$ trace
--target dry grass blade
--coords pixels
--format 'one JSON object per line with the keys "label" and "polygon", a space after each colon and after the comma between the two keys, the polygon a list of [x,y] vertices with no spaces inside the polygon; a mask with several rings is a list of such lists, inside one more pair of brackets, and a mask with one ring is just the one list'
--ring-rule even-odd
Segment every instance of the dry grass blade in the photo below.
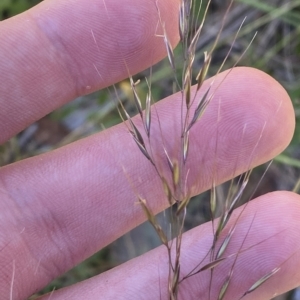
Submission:
{"label": "dry grass blade", "polygon": [[145,115],[145,119],[144,123],[148,138],[150,135],[151,118],[151,91],[149,91],[149,93],[147,95],[146,100]]}
{"label": "dry grass blade", "polygon": [[300,191],[300,178],[299,178],[296,183],[292,191],[295,193],[299,193]]}
{"label": "dry grass blade", "polygon": [[174,71],[176,70],[175,61],[173,50],[173,49],[168,38],[164,27],[164,33],[163,37],[165,45],[167,51],[167,55],[171,66]]}
{"label": "dry grass blade", "polygon": [[143,119],[142,107],[141,102],[136,90],[136,86],[139,82],[139,81],[135,83],[134,83],[132,78],[130,78],[131,89],[133,93],[135,103],[139,113],[142,119]]}
{"label": "dry grass blade", "polygon": [[229,220],[236,204],[240,199],[243,193],[248,182],[248,176],[250,175],[251,171],[250,171],[246,173],[246,178],[239,189],[236,195],[232,201],[227,211],[224,212],[221,217],[219,221],[218,227],[216,233],[216,238],[218,238],[218,237],[221,232],[225,227]]}
{"label": "dry grass blade", "polygon": [[153,226],[157,233],[162,243],[163,244],[168,247],[168,241],[166,236],[164,232],[161,227],[156,220],[155,216],[147,205],[146,200],[139,197],[138,199],[148,220],[152,226]]}
{"label": "dry grass blade", "polygon": [[228,211],[227,215],[229,218],[232,213],[237,203],[240,199],[248,183],[248,179],[244,181],[241,186],[237,194],[231,203],[230,206],[228,210]]}
{"label": "dry grass blade", "polygon": [[122,104],[122,108],[131,127],[131,131],[130,129],[129,131],[131,134],[138,147],[145,157],[154,165],[154,163],[146,148],[144,141],[141,134],[132,121],[129,115],[126,111]]}
{"label": "dry grass blade", "polygon": [[190,28],[190,18],[193,6],[193,0],[183,0],[181,3],[179,11],[179,33],[181,42],[185,45],[186,45],[187,38],[189,34]]}
{"label": "dry grass blade", "polygon": [[129,121],[133,130],[129,132],[132,134],[132,135],[139,148],[140,148],[143,153],[147,158],[147,159],[151,159],[150,155],[149,155],[147,150],[143,139],[141,134],[134,124],[130,118]]}
{"label": "dry grass blade", "polygon": [[191,72],[191,68],[189,66],[186,70],[184,82],[184,84],[185,100],[187,109],[189,109],[191,100],[191,83],[192,79],[191,76],[192,76]]}
{"label": "dry grass blade", "polygon": [[232,271],[229,276],[226,279],[224,283],[221,288],[218,298],[218,300],[223,300],[225,295],[226,295],[227,290],[231,279],[232,277]]}
{"label": "dry grass blade", "polygon": [[217,240],[220,234],[224,228],[228,220],[227,217],[227,212],[223,212],[219,220],[217,229],[215,235],[215,241]]}
{"label": "dry grass blade", "polygon": [[[238,252],[236,253],[233,264],[232,265],[228,275],[220,291],[218,299],[223,299],[225,295],[231,279],[233,274],[233,271],[239,255],[242,251],[243,250],[241,250],[251,229],[255,218],[255,213],[250,224],[250,225],[245,236],[244,235],[243,241]],[[227,247],[235,229],[236,223],[235,224],[231,229],[229,233],[226,237],[221,246],[218,252],[217,257],[222,255]]]}
{"label": "dry grass blade", "polygon": [[173,174],[174,165],[173,167],[173,162],[172,162],[168,153],[164,145],[163,144],[163,148],[165,155],[166,155],[168,164],[171,171]]}
{"label": "dry grass blade", "polygon": [[198,104],[196,109],[195,110],[194,115],[191,122],[190,123],[187,128],[187,130],[188,132],[191,128],[201,116],[204,112],[207,106],[211,99],[211,97],[208,97],[209,92],[211,88],[211,85],[207,90],[203,96],[200,100]]}
{"label": "dry grass blade", "polygon": [[129,128],[129,130],[136,139],[140,141],[140,143],[144,145],[144,142],[142,136],[132,121],[131,118],[125,109],[123,105],[122,104],[122,108],[125,114],[127,119],[129,122],[131,129],[131,131]]}
{"label": "dry grass blade", "polygon": [[138,198],[139,202],[141,205],[149,222],[155,227],[156,223],[157,223],[155,219],[154,215],[150,209],[147,205],[146,200],[139,197]]}
{"label": "dry grass blade", "polygon": [[207,75],[208,70],[210,66],[211,60],[211,54],[207,54],[207,51],[205,51],[204,54],[204,63],[198,74],[196,78],[197,82],[197,92],[201,88],[204,81]]}
{"label": "dry grass blade", "polygon": [[146,145],[141,144],[139,140],[134,136],[133,132],[131,132],[134,140],[136,143],[138,147],[145,157],[154,165],[154,162],[153,162],[151,157],[148,152],[145,146]]}
{"label": "dry grass blade", "polygon": [[251,293],[261,286],[264,283],[273,276],[280,270],[280,267],[276,268],[274,268],[271,272],[267,274],[262,277],[251,286],[243,295],[240,299],[241,299],[247,295]]}
{"label": "dry grass blade", "polygon": [[171,164],[173,165],[172,176],[174,186],[175,190],[177,186],[178,186],[180,178],[180,170],[179,165],[177,161],[175,161]]}
{"label": "dry grass blade", "polygon": [[188,131],[184,133],[183,140],[183,159],[184,163],[186,162],[188,153],[189,145],[189,131]]}
{"label": "dry grass blade", "polygon": [[224,253],[231,239],[235,229],[235,227],[232,227],[232,228],[223,241],[217,253],[216,257],[217,259],[221,257]]}
{"label": "dry grass blade", "polygon": [[186,6],[184,1],[183,0],[180,7],[179,16],[179,28],[180,40],[183,41],[188,31],[188,19],[187,19],[185,6]]}
{"label": "dry grass blade", "polygon": [[212,220],[214,220],[215,216],[216,208],[216,187],[214,181],[213,184],[210,195],[210,208]]}
{"label": "dry grass blade", "polygon": [[198,28],[194,34],[193,38],[192,39],[188,48],[188,52],[191,53],[195,53],[196,46],[203,28],[204,22],[208,13],[209,5],[210,7],[211,0],[209,0],[207,4],[204,13],[203,18],[201,22],[201,23]]}
{"label": "dry grass blade", "polygon": [[183,1],[185,8],[185,15],[187,19],[188,21],[189,19],[191,12],[193,4],[193,0],[185,0]]}
{"label": "dry grass blade", "polygon": [[200,269],[193,274],[194,275],[200,272],[207,270],[211,270],[213,269],[226,259],[227,258],[221,258],[214,260],[200,268]]}
{"label": "dry grass blade", "polygon": [[186,198],[182,200],[179,204],[177,208],[176,215],[179,216],[183,210],[187,207],[189,203],[191,198],[190,197],[186,197]]}
{"label": "dry grass blade", "polygon": [[163,177],[161,177],[161,180],[163,185],[163,189],[170,205],[172,205],[175,203],[172,200],[172,192],[168,184],[167,180]]}
{"label": "dry grass blade", "polygon": [[175,296],[176,294],[177,296],[178,292],[179,284],[178,286],[180,271],[180,266],[181,265],[177,264],[174,271],[174,275],[172,280],[172,284],[171,291],[174,298],[172,299],[176,299],[177,297]]}

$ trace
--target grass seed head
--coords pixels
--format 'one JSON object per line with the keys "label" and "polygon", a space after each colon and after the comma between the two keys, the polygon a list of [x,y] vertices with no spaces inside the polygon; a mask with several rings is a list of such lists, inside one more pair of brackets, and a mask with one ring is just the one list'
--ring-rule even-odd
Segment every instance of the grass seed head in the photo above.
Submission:
{"label": "grass seed head", "polygon": [[218,300],[223,300],[226,294],[231,278],[231,276],[228,276],[225,281],[221,288],[221,289],[218,296]]}
{"label": "grass seed head", "polygon": [[134,83],[132,78],[130,78],[131,89],[133,93],[135,104],[140,115],[143,120],[143,118],[142,107],[140,99],[136,90],[136,86],[139,82],[139,81],[135,83]]}
{"label": "grass seed head", "polygon": [[280,267],[276,268],[275,268],[270,272],[262,277],[251,286],[243,295],[240,299],[241,299],[247,295],[251,293],[261,286],[264,283],[276,274],[280,269]]}
{"label": "grass seed head", "polygon": [[202,115],[204,112],[211,99],[211,95],[209,98],[208,96],[209,92],[211,88],[212,87],[209,87],[204,94],[200,99],[198,104],[194,112],[194,113],[193,117],[190,123],[187,128],[187,130],[190,130],[194,124],[195,124],[197,120],[199,120]]}
{"label": "grass seed head", "polygon": [[161,178],[163,186],[163,187],[165,194],[167,197],[169,204],[172,205],[173,203],[172,196],[172,192],[168,184],[167,180],[163,177]]}
{"label": "grass seed head", "polygon": [[199,91],[202,86],[203,83],[207,75],[207,73],[209,69],[211,61],[211,54],[208,54],[206,50],[204,53],[204,63],[198,74],[196,78],[197,82],[197,91]]}

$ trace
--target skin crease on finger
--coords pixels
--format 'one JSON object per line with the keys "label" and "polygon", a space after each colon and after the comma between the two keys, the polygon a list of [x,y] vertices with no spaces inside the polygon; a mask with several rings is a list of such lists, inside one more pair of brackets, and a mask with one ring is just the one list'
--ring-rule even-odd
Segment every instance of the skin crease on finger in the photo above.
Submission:
{"label": "skin crease on finger", "polygon": [[[0,121],[0,144],[29,125],[62,105],[78,96],[87,94],[110,85],[147,68],[166,56],[165,45],[162,38],[158,36],[163,31],[158,25],[159,19],[157,9],[155,4],[157,0],[90,0],[87,5],[86,0],[46,0],[32,9],[0,23],[0,38],[1,42],[0,53],[1,84],[0,89]],[[159,0],[158,5],[161,17],[171,44],[175,46],[179,39],[178,30],[178,7],[180,0]]]}
{"label": "skin crease on finger", "polygon": [[[136,203],[133,186],[141,196],[146,198],[153,211],[157,213],[167,207],[167,201],[163,200],[163,192],[156,174],[133,142],[124,125],[119,125],[105,131],[44,155],[32,158],[4,167],[0,171],[1,189],[1,226],[7,234],[1,237],[2,248],[0,259],[3,263],[0,284],[0,294],[8,294],[12,276],[12,266],[15,265],[14,294],[21,299],[26,297],[38,290],[54,278],[108,244],[145,220],[142,210]],[[249,68],[237,68],[232,71],[221,85],[206,112],[191,133],[191,141],[188,166],[190,173],[188,184],[192,193],[198,193],[210,187],[212,169],[218,157],[218,178],[220,182],[230,178],[233,174],[245,171],[250,165],[257,165],[266,161],[282,151],[289,144],[294,128],[294,115],[292,105],[285,91],[274,79],[259,71]],[[178,127],[178,115],[180,111],[180,94],[172,96],[157,104],[157,109],[165,136],[179,136]],[[228,72],[219,75],[214,86],[218,85]],[[153,143],[154,149],[160,156],[159,143]],[[173,139],[169,139],[167,147],[172,148]],[[153,124],[153,135],[158,130]],[[218,150],[213,150],[218,140]],[[210,80],[205,83],[204,90],[209,84]],[[168,166],[161,164],[162,170]],[[133,120],[139,126],[137,118]]]}
{"label": "skin crease on finger", "polygon": [[[293,288],[300,284],[300,257],[299,253],[300,245],[299,235],[300,211],[300,196],[289,192],[273,192],[260,197],[250,202],[245,210],[241,215],[241,208],[236,210],[227,226],[227,233],[237,216],[240,216],[232,239],[226,251],[225,256],[244,250],[238,257],[233,272],[232,280],[229,285],[225,300],[239,299],[254,283],[275,268],[280,266],[281,270],[256,290],[243,299],[248,300],[266,300]],[[167,284],[168,264],[166,258],[166,249],[162,246],[105,273],[71,287],[65,288],[46,296],[39,298],[41,300],[51,299],[55,300],[88,299],[141,299],[145,300],[160,299],[168,299],[166,290]],[[185,274],[195,267],[208,251],[212,241],[212,226],[210,222],[186,233],[183,240],[181,272]],[[209,271],[205,271],[184,281],[180,287],[179,299],[192,300],[196,299],[207,300],[208,296],[210,275]],[[212,284],[211,299],[217,299],[222,285],[232,266],[233,258],[223,261],[214,271]]]}

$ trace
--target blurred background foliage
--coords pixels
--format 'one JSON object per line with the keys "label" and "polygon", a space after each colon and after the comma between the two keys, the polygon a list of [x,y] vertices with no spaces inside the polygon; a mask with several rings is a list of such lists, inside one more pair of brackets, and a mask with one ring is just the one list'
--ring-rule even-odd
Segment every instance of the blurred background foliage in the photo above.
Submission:
{"label": "blurred background foliage", "polygon": [[0,5],[0,16],[1,20],[5,19],[20,13],[24,11],[41,2],[40,0],[1,0]]}
{"label": "blurred background foliage", "polygon": [[[285,152],[277,157],[264,179],[263,184],[256,190],[256,195],[279,189],[293,190],[300,177],[300,39],[300,0],[267,0],[263,1],[249,0],[236,0],[234,5],[227,17],[221,38],[213,57],[213,63],[208,75],[214,75],[229,49],[238,28],[246,17],[245,22],[229,56],[224,69],[229,68],[235,64],[257,30],[257,35],[246,55],[239,64],[258,68],[268,73],[280,82],[287,90],[294,104],[297,122],[295,135],[291,144]],[[120,120],[116,109],[115,94],[106,89],[102,91],[77,99],[33,124],[18,135],[0,147],[0,166],[59,147],[118,123]],[[144,224],[56,280],[40,293],[45,293],[93,276],[146,251],[158,245],[158,240],[150,225]],[[219,29],[221,21],[229,1],[221,0],[213,0],[205,26],[197,48],[195,75],[201,66],[204,51],[210,48]],[[172,93],[172,71],[166,59],[153,67],[152,88],[153,97],[156,101]],[[0,19],[3,20],[22,12],[37,4],[40,0],[0,0]],[[208,211],[204,195],[198,197],[192,202],[188,213],[187,228],[191,228],[210,219],[207,215]],[[127,110],[134,112],[134,107],[130,86],[126,80],[116,85],[117,91]],[[140,96],[144,99],[147,91],[145,81],[137,86]],[[253,176],[253,186],[259,180],[264,169],[259,167]],[[280,299],[298,299],[296,291],[283,295]],[[145,71],[134,78],[143,80],[145,76],[149,77],[149,71]],[[198,7],[201,0],[196,0]]]}

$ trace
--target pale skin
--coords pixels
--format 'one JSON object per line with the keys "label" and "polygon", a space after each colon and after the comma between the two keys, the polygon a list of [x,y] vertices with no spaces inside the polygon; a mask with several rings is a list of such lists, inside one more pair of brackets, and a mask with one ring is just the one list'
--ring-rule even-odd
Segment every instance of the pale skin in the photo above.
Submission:
{"label": "pale skin", "polygon": [[[21,161],[1,168],[0,173],[1,250],[0,255],[0,295],[6,299],[25,299],[42,288],[55,278],[127,232],[145,220],[145,215],[136,203],[136,198],[127,176],[156,213],[167,207],[159,180],[122,125],[106,131],[46,154]],[[141,71],[166,55],[162,39],[155,36],[157,12],[153,1],[129,0],[90,0],[88,6],[85,0],[47,0],[38,6],[0,24],[0,67],[1,71],[0,100],[0,142],[4,142],[35,121],[76,97],[105,87],[127,77],[128,71],[124,65],[124,59],[131,74]],[[191,148],[189,154],[190,180],[187,184],[194,195],[208,188],[216,154],[218,158],[218,182],[229,179],[233,172],[238,173],[269,160],[282,151],[290,142],[294,129],[294,112],[288,95],[277,82],[262,72],[248,68],[237,68],[230,74],[217,91],[217,98],[222,102],[213,101],[203,119],[193,128]],[[234,272],[232,284],[228,289],[227,299],[238,299],[253,283],[276,267],[281,266],[281,270],[256,291],[249,295],[246,299],[269,299],[276,293],[282,293],[300,285],[299,229],[300,225],[300,200],[298,195],[282,191],[264,195],[252,201],[239,219],[235,237],[229,247],[228,254],[239,251],[243,237],[249,231],[244,247],[250,249],[239,256]],[[86,281],[53,293],[50,299],[166,299],[167,268],[165,248],[159,248],[119,267]],[[211,243],[211,224],[206,224],[186,234],[183,253],[182,272],[186,273],[206,254]],[[184,282],[180,290],[181,299],[206,299],[211,273],[205,272]],[[158,109],[163,127],[168,136],[176,136],[176,115],[179,111],[178,96],[174,95],[160,103]],[[174,46],[178,41],[177,28],[177,0],[161,0],[159,8],[170,39]],[[216,299],[231,264],[228,259],[215,273],[212,286],[211,299]],[[209,143],[218,126],[218,151],[214,149],[216,143]],[[216,122],[217,107],[221,107],[221,121]],[[241,133],[247,126],[241,143]],[[95,70],[94,64],[100,72],[100,77]],[[122,167],[126,168],[127,178],[124,174]]]}

